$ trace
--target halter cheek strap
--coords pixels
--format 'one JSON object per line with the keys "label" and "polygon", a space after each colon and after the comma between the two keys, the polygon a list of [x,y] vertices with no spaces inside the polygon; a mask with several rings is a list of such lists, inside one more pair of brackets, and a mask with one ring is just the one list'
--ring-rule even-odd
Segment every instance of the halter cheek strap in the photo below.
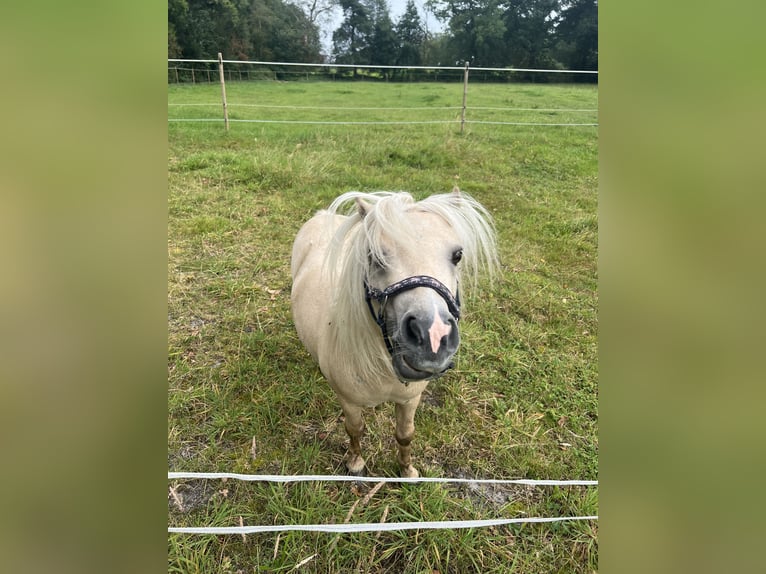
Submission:
{"label": "halter cheek strap", "polygon": [[[394,347],[385,320],[385,310],[388,299],[402,292],[420,287],[426,287],[434,290],[444,299],[450,313],[457,322],[460,318],[460,304],[459,291],[454,297],[446,286],[434,277],[426,276],[412,276],[395,283],[381,290],[371,286],[365,281],[364,283],[366,303],[373,318],[381,330],[386,347],[390,355],[394,355]],[[379,304],[378,312],[376,313],[372,304],[373,299]]]}

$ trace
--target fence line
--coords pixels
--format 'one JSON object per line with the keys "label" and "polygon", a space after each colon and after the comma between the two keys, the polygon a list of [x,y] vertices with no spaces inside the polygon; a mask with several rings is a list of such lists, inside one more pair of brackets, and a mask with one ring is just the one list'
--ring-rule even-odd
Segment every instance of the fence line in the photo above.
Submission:
{"label": "fence line", "polygon": [[[275,120],[253,119],[228,119],[228,123],[247,123],[280,124],[321,125],[336,125],[340,126],[359,125],[418,125],[441,124],[475,124],[521,126],[574,127],[597,127],[598,123],[552,123],[530,122],[510,122],[467,120],[433,120],[411,121],[330,121],[296,120]],[[172,122],[201,122],[216,123],[221,122],[220,118],[174,118],[167,121]]]}
{"label": "fence line", "polygon": [[[335,125],[407,125],[430,124],[448,124],[452,123],[521,126],[568,126],[573,127],[598,126],[598,123],[514,122],[464,119],[449,120],[376,121],[282,120],[250,119],[233,119],[229,118],[229,122],[250,123]],[[267,109],[276,109],[330,111],[439,111],[462,110],[462,106],[422,107],[350,107],[328,106],[294,106],[263,104],[247,104],[229,103],[227,108],[236,107]],[[512,111],[554,113],[595,113],[598,109],[537,108],[524,108],[471,106],[469,110],[494,111]],[[169,122],[219,122],[220,118],[171,118]],[[180,107],[218,107],[219,103],[172,103],[167,106]]]}
{"label": "fence line", "polygon": [[205,534],[223,535],[228,534],[248,534],[269,532],[302,531],[336,533],[395,531],[419,529],[456,529],[498,526],[525,523],[546,523],[581,520],[598,520],[598,515],[591,516],[559,517],[536,517],[454,521],[421,521],[388,523],[384,522],[372,523],[316,524],[294,525],[264,525],[221,527],[168,527],[168,533]]}
{"label": "fence line", "polygon": [[[359,110],[368,111],[378,111],[382,110],[401,111],[430,110],[453,110],[462,109],[462,106],[450,106],[430,107],[426,106],[414,107],[349,107],[327,106],[293,106],[269,104],[236,104],[229,103],[229,107],[244,107],[301,110],[323,110],[346,111],[355,111]],[[578,109],[556,108],[524,108],[502,107],[470,106],[470,110],[501,111],[515,111],[538,112],[593,113],[598,111],[598,109]],[[215,103],[169,103],[168,106],[179,107],[191,106],[214,107],[219,105],[217,102]]]}
{"label": "fence line", "polygon": [[[221,90],[224,124],[227,132],[230,122],[270,124],[341,125],[414,125],[459,123],[462,134],[467,123],[493,125],[520,126],[581,127],[596,127],[598,123],[526,122],[484,121],[467,119],[467,96],[470,71],[561,73],[586,74],[598,74],[598,71],[586,70],[562,70],[519,68],[471,68],[468,62],[461,67],[453,66],[411,66],[336,64],[224,60],[220,51],[217,60],[205,59],[168,59],[168,62],[180,62],[217,64]],[[224,64],[240,64],[278,66],[295,66],[305,68],[347,68],[356,69],[437,70],[463,71],[462,106],[408,108],[384,107],[372,108],[286,106],[257,104],[232,104],[238,107],[305,110],[402,110],[461,110],[460,120],[382,121],[331,121],[252,119],[230,119],[228,113],[229,106],[226,98],[225,75]],[[493,111],[562,112],[574,113],[591,112],[595,110],[560,110],[552,109],[478,107],[470,109]],[[216,118],[169,118],[168,122],[218,122]],[[178,70],[176,66],[175,75],[178,83]],[[199,106],[205,106],[209,104],[188,104]],[[209,81],[211,71],[206,70]],[[241,80],[241,70],[237,70]],[[191,76],[194,82],[194,69]],[[228,77],[231,81],[231,70]],[[180,107],[184,104],[173,104]]]}
{"label": "fence line", "polygon": [[578,109],[556,108],[520,108],[498,107],[472,106],[469,109],[474,110],[503,111],[517,111],[540,112],[555,112],[578,113],[584,113],[588,112],[590,113],[597,112],[599,109]]}
{"label": "fence line", "polygon": [[589,126],[593,127],[597,127],[598,123],[546,123],[524,122],[509,122],[495,121],[473,120],[466,120],[465,123],[476,124],[497,125],[520,126],[544,126],[567,127],[585,127]]}
{"label": "fence line", "polygon": [[[459,120],[433,120],[411,121],[336,121],[292,120],[275,120],[253,119],[229,119],[228,123],[253,123],[276,124],[326,125],[409,125],[462,123]],[[167,120],[170,122],[212,122],[217,123],[221,121],[220,118],[175,118]]]}
{"label": "fence line", "polygon": [[310,481],[339,482],[434,483],[465,483],[518,485],[535,486],[591,486],[598,485],[598,481],[594,480],[504,479],[443,478],[437,477],[418,477],[414,478],[398,477],[385,477],[334,475],[269,475],[220,472],[181,472],[168,472],[168,479],[229,479],[247,481],[288,483],[293,482],[306,482]]}
{"label": "fence line", "polygon": [[[223,58],[222,62],[228,64],[241,64],[275,66],[285,66],[327,68],[364,69],[397,69],[420,70],[438,70],[463,71],[465,66],[441,66],[437,65],[413,66],[389,65],[357,64],[319,63],[305,63],[258,61],[228,60]],[[471,67],[472,71],[516,72],[535,73],[562,73],[585,74],[598,74],[598,70],[572,70],[550,69],[508,68]],[[169,58],[167,62],[219,63],[219,59],[173,59]]]}
{"label": "fence line", "polygon": [[[262,108],[284,109],[301,110],[322,110],[353,111],[358,110],[371,111],[390,110],[394,111],[427,110],[450,110],[463,109],[459,106],[453,106],[431,107],[424,106],[418,107],[347,107],[325,106],[292,106],[264,104],[230,104],[228,106]],[[187,104],[181,103],[167,105],[171,106],[215,106],[220,105],[217,103],[191,103]],[[474,109],[482,109],[480,108],[471,108]]]}
{"label": "fence line", "polygon": [[[168,527],[168,533],[203,534],[226,535],[224,534],[245,534],[292,531],[304,531],[334,533],[396,531],[418,529],[453,529],[474,528],[526,523],[546,523],[581,520],[598,520],[598,515],[586,516],[560,517],[528,517],[479,520],[423,521],[383,523],[303,524],[264,525],[222,527]],[[424,477],[411,478],[397,477],[359,477],[343,475],[263,475],[222,472],[168,472],[168,479],[231,479],[249,481],[286,483],[316,481],[337,482],[414,483],[464,483],[487,484],[508,484],[532,486],[588,486],[597,485],[598,481],[588,480],[479,479]]]}

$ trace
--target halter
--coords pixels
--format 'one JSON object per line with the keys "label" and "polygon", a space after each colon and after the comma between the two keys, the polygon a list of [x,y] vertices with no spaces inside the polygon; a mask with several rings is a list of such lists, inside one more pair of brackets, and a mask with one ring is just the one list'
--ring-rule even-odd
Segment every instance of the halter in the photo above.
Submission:
{"label": "halter", "polygon": [[[394,356],[394,346],[385,321],[385,310],[388,299],[402,292],[421,287],[426,287],[434,290],[443,298],[447,305],[449,312],[457,322],[460,318],[460,303],[459,290],[454,297],[446,286],[434,277],[421,275],[406,278],[389,286],[382,290],[373,287],[365,280],[364,284],[365,292],[365,299],[369,310],[373,318],[380,329],[387,349],[390,355]],[[376,314],[372,304],[373,298],[379,305],[379,309]]]}

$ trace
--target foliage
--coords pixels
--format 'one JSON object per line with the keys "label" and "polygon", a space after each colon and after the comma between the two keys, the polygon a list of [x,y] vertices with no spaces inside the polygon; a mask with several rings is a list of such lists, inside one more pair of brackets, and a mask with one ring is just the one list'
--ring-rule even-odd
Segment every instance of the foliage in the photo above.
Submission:
{"label": "foliage", "polygon": [[473,66],[494,67],[585,69],[596,70],[598,66],[597,31],[597,0],[428,0],[428,4],[439,18],[449,24],[445,57],[450,60],[470,62]]}
{"label": "foliage", "polygon": [[574,0],[566,3],[561,14],[556,31],[557,39],[557,58],[569,69],[593,70],[598,68],[598,0]]}
{"label": "foliage", "polygon": [[[214,59],[220,50],[226,59],[299,62],[322,62],[318,25],[329,22],[328,15],[338,7],[342,12],[342,21],[333,33],[333,61],[346,64],[413,65],[458,65],[468,61],[473,67],[498,67],[593,70],[598,68],[598,0],[427,0],[426,4],[447,26],[446,33],[428,34],[414,0],[408,0],[405,11],[396,23],[392,22],[388,0],[168,0],[168,58]],[[578,81],[597,81],[597,75],[576,77]],[[532,76],[521,74],[520,79],[533,80]],[[536,76],[535,81],[550,80]]]}
{"label": "foliage", "polygon": [[337,0],[291,0],[291,3],[301,8],[310,22],[317,25],[323,22],[327,22],[332,16],[332,14],[338,4]]}
{"label": "foliage", "polygon": [[317,27],[310,23],[300,8],[294,5],[285,3],[281,0],[262,0],[257,2],[253,2],[252,15],[253,30],[258,32],[253,34],[252,44],[253,48],[253,57],[258,60],[265,61],[318,62],[320,47]]}
{"label": "foliage", "polygon": [[455,60],[467,61],[476,66],[502,66],[504,58],[502,41],[505,30],[501,10],[498,0],[447,0],[446,4],[440,13],[444,17],[449,17],[449,26],[451,34],[450,50]]}
{"label": "foliage", "polygon": [[506,31],[504,39],[509,62],[512,66],[520,68],[528,68],[547,69],[559,67],[551,55],[552,47],[555,42],[555,26],[557,19],[556,12],[559,8],[559,0],[505,0],[505,6],[504,19]]}
{"label": "foliage", "polygon": [[297,62],[317,62],[320,58],[319,31],[299,7],[280,0],[168,0],[168,58],[214,59],[220,51],[225,59],[249,60],[254,59]]}
{"label": "foliage", "polygon": [[[338,402],[294,332],[289,308],[291,242],[301,224],[340,193],[348,190],[407,189],[419,198],[458,185],[488,207],[497,223],[502,268],[494,281],[462,294],[465,313],[456,368],[430,385],[417,414],[414,454],[423,475],[488,478],[598,478],[597,129],[470,124],[462,136],[457,125],[341,126],[282,124],[233,124],[227,133],[221,123],[168,124],[168,467],[174,470],[293,474],[342,473],[346,438]],[[481,529],[370,533],[338,536],[297,532],[246,536],[168,535],[168,572],[488,572],[592,572],[598,570],[598,525],[597,521]],[[167,520],[175,526],[274,524],[400,521],[598,514],[598,488],[485,488],[479,485],[388,485],[363,504],[368,487],[325,483],[279,485],[209,481],[171,481]],[[241,117],[263,117],[264,111],[247,104],[302,107],[269,109],[274,119],[348,118],[349,111],[325,109],[334,106],[418,108],[454,106],[463,97],[460,83],[280,82],[233,82],[226,87],[231,113]],[[477,84],[470,87],[471,106],[514,109],[520,120],[549,117],[551,108],[596,108],[597,87],[517,84]],[[367,432],[362,443],[371,475],[397,474],[391,404],[366,411]],[[169,101],[187,113],[211,114],[200,103],[220,107],[219,85],[169,85]],[[382,114],[407,114],[407,110],[366,110],[352,119],[388,119]]]}
{"label": "foliage", "polygon": [[422,23],[413,0],[409,0],[405,11],[396,24],[391,21],[390,9],[386,0],[339,0],[344,14],[343,22],[333,35],[335,62],[342,63],[392,65],[421,65],[423,49],[426,38]]}
{"label": "foliage", "polygon": [[336,63],[351,64],[366,64],[370,63],[371,54],[370,47],[373,31],[374,22],[370,10],[370,6],[363,0],[339,0],[343,13],[343,21],[340,26],[333,34],[334,54]]}
{"label": "foliage", "polygon": [[415,5],[414,0],[408,0],[405,10],[395,27],[395,31],[399,42],[399,53],[396,62],[399,65],[409,66],[422,64],[422,49],[426,36],[419,14]]}
{"label": "foliage", "polygon": [[394,25],[390,17],[389,11],[389,7],[386,0],[371,0],[371,4],[373,17],[373,30],[370,43],[371,59],[371,63],[386,65],[395,65],[398,58],[399,48],[399,39],[394,30]]}

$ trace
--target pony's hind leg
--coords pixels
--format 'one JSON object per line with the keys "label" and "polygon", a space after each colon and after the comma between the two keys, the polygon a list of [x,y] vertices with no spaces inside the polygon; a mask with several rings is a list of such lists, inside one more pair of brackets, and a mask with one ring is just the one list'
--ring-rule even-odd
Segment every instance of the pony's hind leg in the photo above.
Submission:
{"label": "pony's hind leg", "polygon": [[361,454],[361,440],[364,430],[364,422],[362,418],[362,408],[342,402],[342,406],[345,416],[345,429],[350,439],[350,443],[344,461],[349,474],[357,476],[363,475],[365,470],[365,462]]}
{"label": "pony's hind leg", "polygon": [[401,476],[407,478],[415,478],[419,476],[419,472],[411,463],[412,458],[411,453],[412,449],[411,444],[414,434],[415,429],[414,422],[414,416],[420,400],[420,395],[416,398],[406,403],[395,405],[396,424],[395,435],[398,446],[397,460],[399,461]]}

